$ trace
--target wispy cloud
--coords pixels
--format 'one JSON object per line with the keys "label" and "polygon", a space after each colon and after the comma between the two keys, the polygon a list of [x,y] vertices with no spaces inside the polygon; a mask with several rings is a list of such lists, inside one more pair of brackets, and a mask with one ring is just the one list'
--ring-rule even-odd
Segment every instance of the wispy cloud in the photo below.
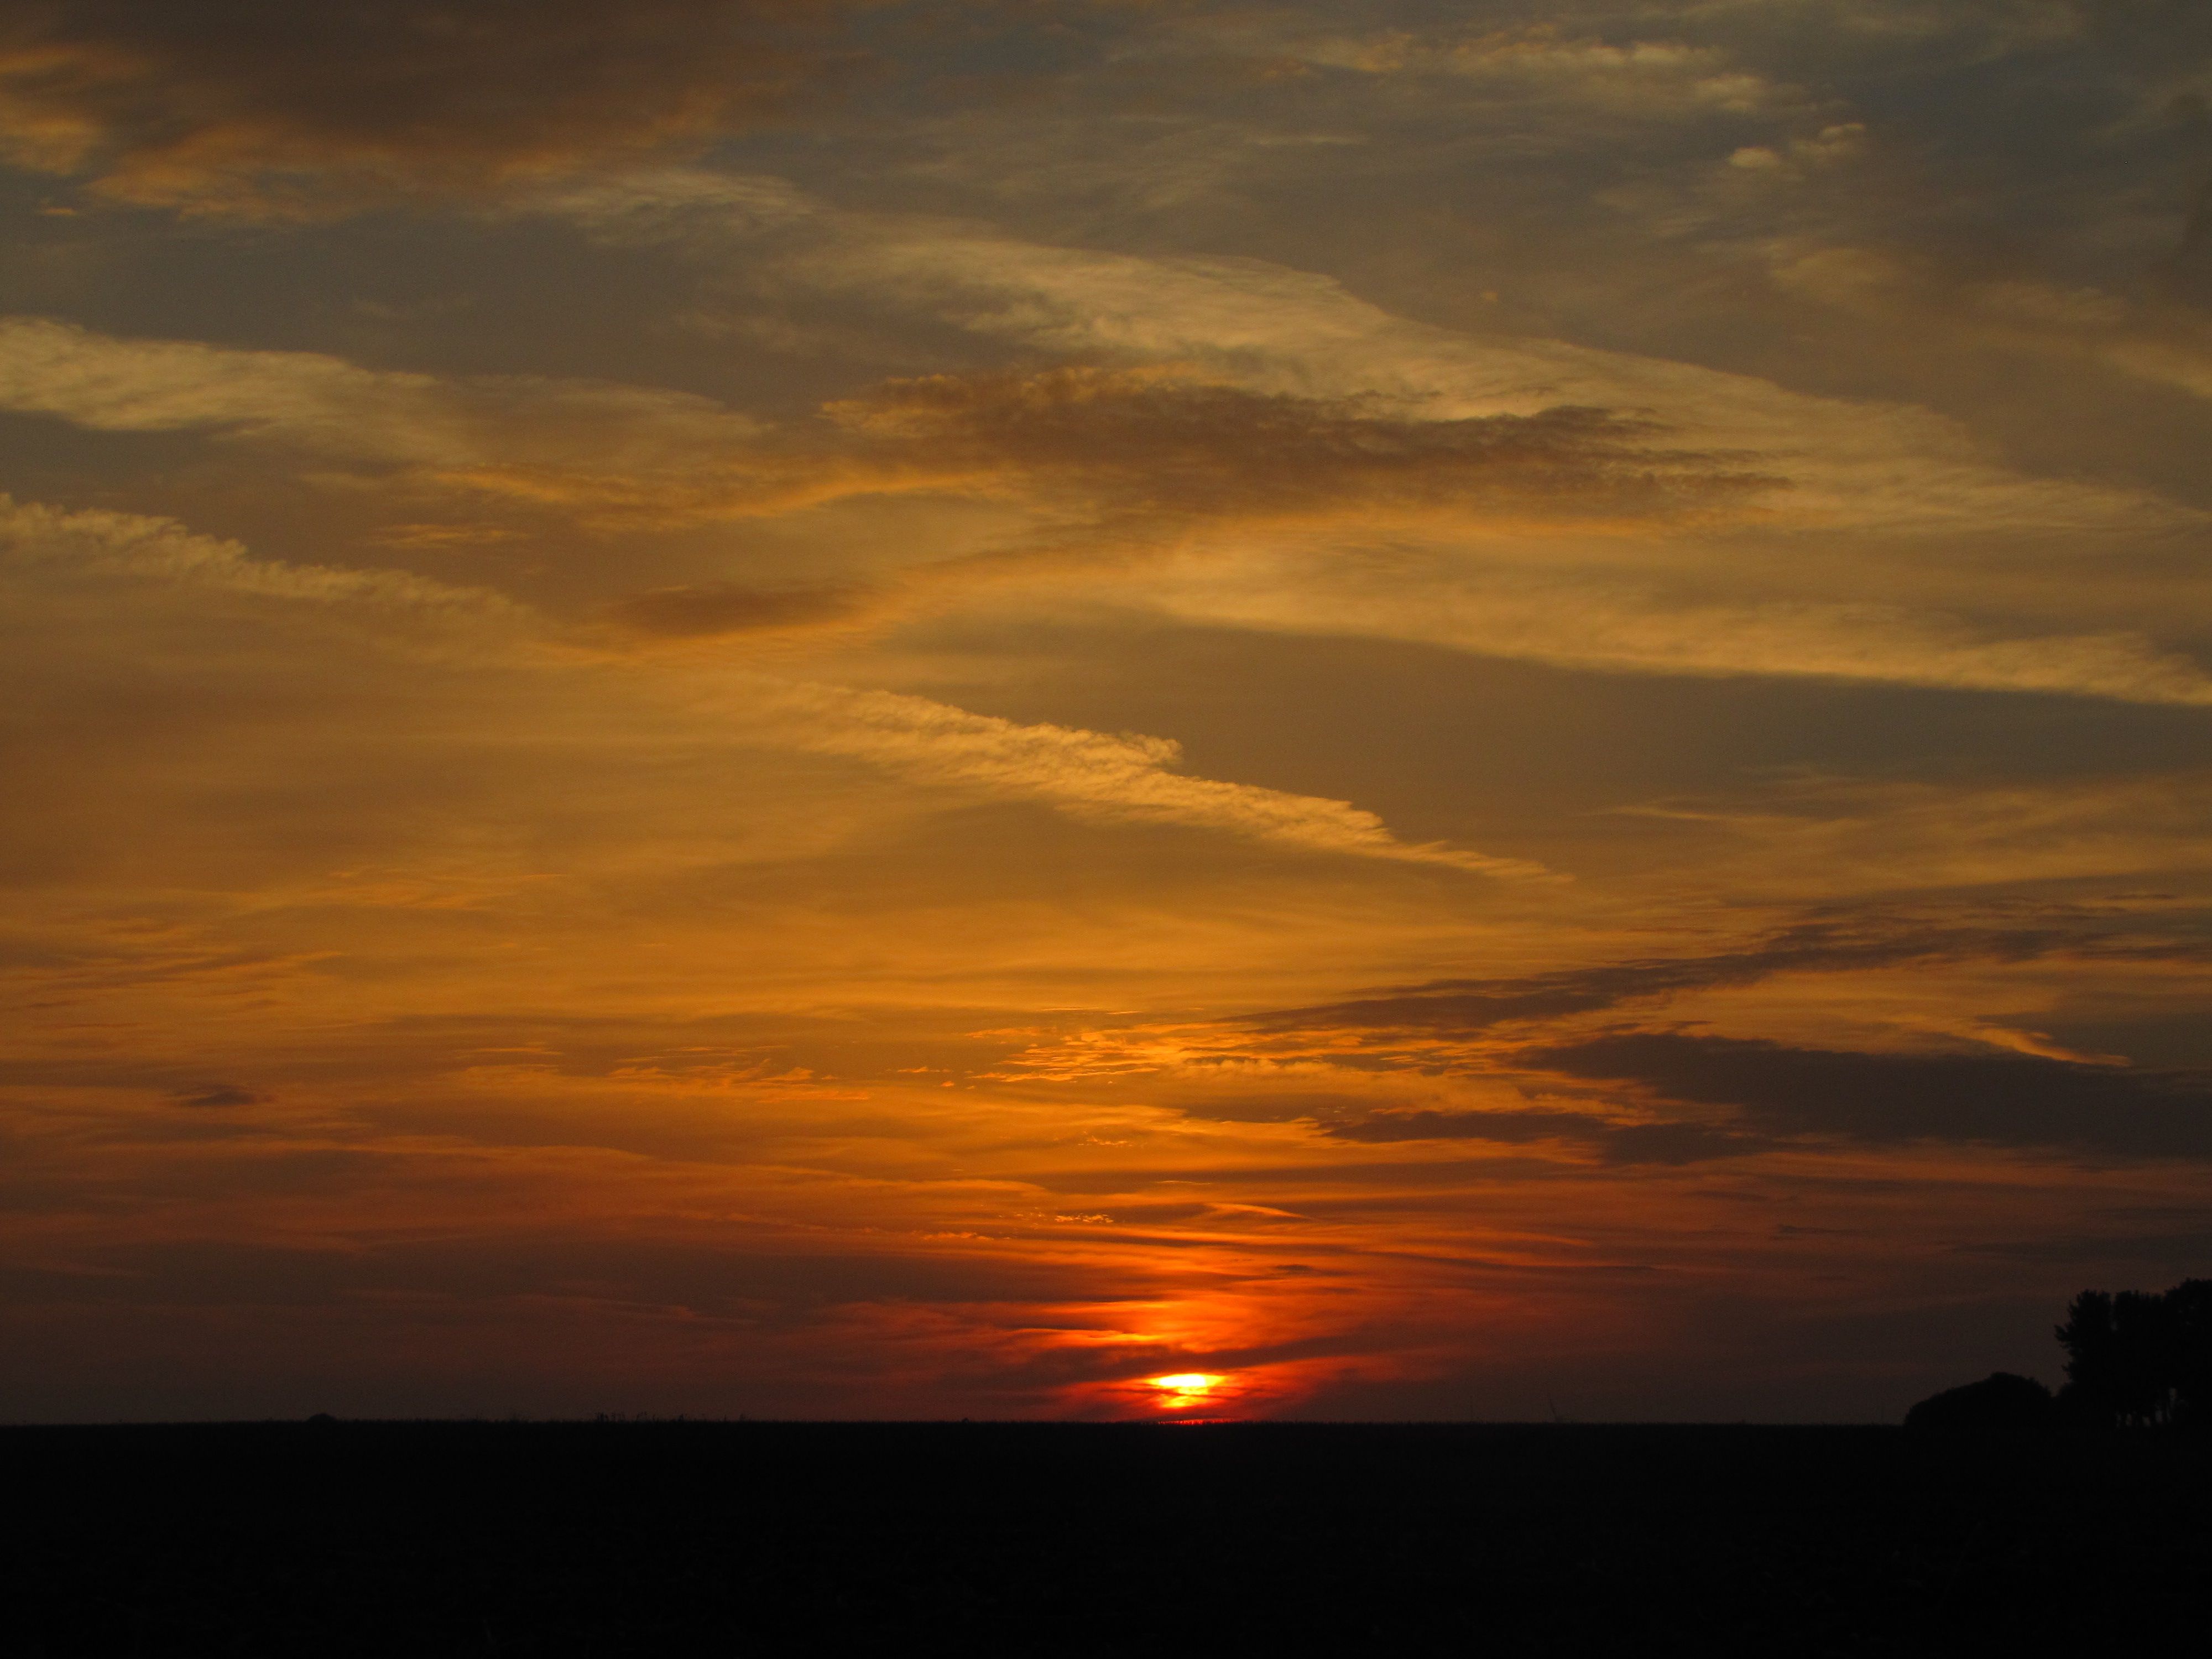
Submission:
{"label": "wispy cloud", "polygon": [[368,369],[324,353],[231,349],[193,341],[119,337],[48,318],[0,318],[0,409],[57,417],[93,430],[118,432],[196,431],[288,444],[318,454],[434,470],[489,465],[619,464],[733,447],[759,434],[761,423],[705,398],[671,391],[536,376],[467,376]]}
{"label": "wispy cloud", "polygon": [[1408,844],[1397,840],[1377,816],[1348,804],[1181,774],[1179,745],[1170,739],[1130,733],[1111,734],[1048,725],[1022,725],[913,696],[818,685],[762,684],[750,713],[772,716],[781,738],[803,747],[864,758],[924,781],[1042,801],[1083,817],[1108,822],[1173,824],[1223,831],[1305,852],[1353,855],[1438,865],[1492,876],[1540,877],[1547,873],[1531,863],[1434,843]]}
{"label": "wispy cloud", "polygon": [[1253,548],[1221,561],[1180,562],[1156,588],[1152,601],[1178,616],[1295,632],[1376,635],[1580,667],[1673,674],[1809,677],[1977,690],[2050,693],[2189,707],[2212,703],[2212,676],[2192,658],[2130,628],[2089,635],[2040,625],[2030,633],[2012,618],[1986,620],[1894,605],[1749,596],[1718,602],[1680,585],[1635,584],[1599,569],[1583,575],[1494,569],[1437,555],[1431,545],[1385,550],[1374,562],[1388,577],[1350,561]]}
{"label": "wispy cloud", "polygon": [[[373,372],[324,355],[228,350],[186,342],[125,340],[40,319],[0,323],[0,404],[106,431],[192,430],[263,440],[403,471],[419,486],[574,516],[602,529],[765,518],[869,495],[922,493],[1017,504],[1033,518],[1027,540],[1060,563],[1087,549],[1110,597],[1200,620],[1270,629],[1376,635],[1580,666],[1665,673],[1800,675],[2184,704],[2212,702],[2212,681],[2194,661],[2127,626],[2091,633],[1859,599],[1759,596],[1739,557],[1700,550],[1698,538],[1734,523],[1784,534],[1806,489],[1802,457],[1762,447],[1704,450],[1654,416],[1567,402],[1538,403],[1529,413],[1449,414],[1431,398],[1255,390],[1227,368],[1087,369],[903,380],[828,406],[829,422],[778,431],[696,395],[600,384]],[[740,612],[783,626],[851,620],[870,608],[858,588],[690,584],[617,602],[611,613],[647,635],[725,632]],[[1620,551],[1560,539],[1574,528],[1646,542],[1672,580],[1621,580]],[[2022,514],[2064,489],[1987,475],[1973,489],[2021,492],[2008,511]],[[1134,591],[1117,574],[1130,551],[1176,556]],[[992,574],[947,566],[932,575],[938,588]],[[1755,589],[1732,599],[1709,596],[1716,581]]]}
{"label": "wispy cloud", "polygon": [[524,623],[529,612],[496,592],[425,579],[402,571],[303,565],[256,558],[235,542],[199,535],[169,520],[101,510],[70,511],[0,495],[0,561],[65,581],[88,575],[158,581],[275,600],[372,610],[413,624],[459,624],[511,632]]}
{"label": "wispy cloud", "polygon": [[2079,928],[1849,927],[1811,921],[1741,949],[1707,955],[1615,961],[1521,978],[1438,981],[1328,1005],[1252,1016],[1249,1023],[1262,1030],[1437,1031],[1470,1036],[1498,1025],[1549,1021],[1637,1004],[1668,1001],[1694,992],[1753,986],[1782,975],[1840,973],[1971,959],[2020,961],[2096,944]]}
{"label": "wispy cloud", "polygon": [[1365,34],[1221,32],[1224,40],[1311,66],[1380,76],[1449,76],[1479,83],[1489,95],[1553,101],[1578,110],[1662,118],[1688,114],[1747,113],[1802,99],[1736,62],[1721,47],[1658,36],[1609,40],[1547,21],[1487,29],[1425,33],[1401,28]]}
{"label": "wispy cloud", "polygon": [[2067,285],[2019,274],[1948,272],[1931,258],[1898,250],[1848,246],[1784,246],[1772,252],[1775,280],[1790,291],[1824,301],[1877,325],[1914,330],[1953,348],[1969,345],[2086,365],[2203,398],[2212,398],[2212,323],[2195,307],[2171,302],[2148,302],[2088,285]]}
{"label": "wispy cloud", "polygon": [[[609,235],[724,248],[765,234],[769,264],[789,283],[846,292],[1038,349],[1132,366],[904,381],[833,410],[847,427],[906,459],[913,488],[1074,493],[1119,544],[1177,543],[1182,557],[1144,599],[1181,616],[1249,627],[1373,634],[1580,665],[1657,672],[1785,674],[2195,704],[2212,692],[2202,666],[2156,635],[2149,620],[2189,601],[2159,578],[2132,593],[2071,552],[2029,581],[1989,580],[1982,544],[2008,534],[2044,549],[2067,535],[2086,548],[2186,532],[2198,515],[2145,491],[2012,470],[1950,420],[1907,405],[1819,398],[1741,374],[1548,340],[1474,336],[1396,318],[1323,276],[1254,261],[1147,258],[1022,242],[953,223],[841,211],[767,182],[665,173],[547,200],[546,208]],[[1516,544],[1520,532],[1606,520],[1613,544]],[[1896,547],[1897,587],[1877,599],[1866,595],[1863,543]],[[1957,576],[1926,556],[1931,537],[1960,544]],[[1343,525],[1285,536],[1286,520],[1326,524],[1334,513]],[[1069,544],[1064,511],[1045,539]]]}
{"label": "wispy cloud", "polygon": [[[1012,721],[909,696],[744,674],[708,678],[731,738],[862,760],[915,781],[995,798],[1036,801],[1092,821],[1185,825],[1298,850],[1439,865],[1493,876],[1542,875],[1537,866],[1436,843],[1410,844],[1397,840],[1377,816],[1348,804],[1181,773],[1180,746],[1170,738]],[[373,607],[404,629],[417,614],[471,624],[470,647],[541,676],[589,675],[592,659],[564,669],[558,631],[523,607],[494,596],[396,572],[343,570],[254,559],[238,545],[191,534],[171,522],[106,513],[67,513],[0,500],[0,546],[21,571],[159,580],[281,602]],[[685,684],[685,664],[632,663],[629,672]]]}

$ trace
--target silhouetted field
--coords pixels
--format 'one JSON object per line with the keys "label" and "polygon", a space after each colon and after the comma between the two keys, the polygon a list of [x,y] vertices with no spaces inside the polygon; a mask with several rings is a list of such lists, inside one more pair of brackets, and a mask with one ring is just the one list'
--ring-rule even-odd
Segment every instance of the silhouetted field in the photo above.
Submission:
{"label": "silhouetted field", "polygon": [[2212,1563],[2212,1446],[2193,1437],[1919,1437],[1893,1429],[1741,1427],[322,1423],[0,1430],[6,1494],[4,1645],[15,1655],[560,1655],[808,1653],[868,1644],[887,1654],[1164,1654],[1628,1651],[1661,1640],[1800,1655],[2106,1650],[2134,1631],[2202,1619]]}

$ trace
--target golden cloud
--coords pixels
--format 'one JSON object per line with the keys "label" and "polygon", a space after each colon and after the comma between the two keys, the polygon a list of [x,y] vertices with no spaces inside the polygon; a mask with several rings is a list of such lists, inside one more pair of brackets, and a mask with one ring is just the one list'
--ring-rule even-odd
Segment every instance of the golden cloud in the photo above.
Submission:
{"label": "golden cloud", "polygon": [[[825,419],[771,426],[695,394],[575,380],[370,371],[329,356],[118,338],[45,319],[0,319],[0,408],[52,416],[97,432],[194,430],[338,459],[459,506],[480,538],[514,533],[479,515],[519,510],[611,536],[782,517],[871,497],[934,495],[987,511],[987,532],[899,558],[904,578],[805,575],[766,582],[715,574],[610,599],[601,613],[635,641],[865,625],[990,580],[1050,577],[1069,593],[1266,631],[1366,634],[1575,665],[1687,674],[1775,673],[2198,705],[2212,699],[2212,682],[2101,569],[2094,602],[2060,618],[1987,613],[1995,594],[1901,593],[1884,603],[1820,591],[1801,553],[1793,588],[1722,560],[1727,532],[1800,519],[1802,450],[1778,477],[1738,448],[1674,447],[1656,416],[1570,403],[1497,413],[1448,416],[1407,398],[1255,389],[1185,365],[898,379],[824,408]],[[1130,593],[1125,556],[1153,561],[1142,595]],[[2019,507],[2047,501],[2037,481],[2018,480]]]}
{"label": "golden cloud", "polygon": [[2083,364],[2203,398],[2212,398],[2212,324],[2190,305],[2131,299],[2093,287],[2067,286],[2014,275],[1950,270],[1931,258],[1885,248],[1837,245],[1778,247],[1772,255],[1772,277],[1784,290],[1822,302],[1894,332],[1908,330],[1954,348],[1964,344]]}
{"label": "golden cloud", "polygon": [[[1538,866],[1440,843],[1401,842],[1376,815],[1348,803],[1183,773],[1179,744],[1158,736],[1010,721],[921,697],[734,672],[665,684],[647,667],[622,680],[598,677],[595,660],[547,650],[553,631],[530,609],[487,592],[391,571],[356,571],[256,559],[237,544],[195,535],[170,521],[107,512],[70,513],[0,495],[0,571],[24,615],[37,611],[57,589],[89,582],[163,592],[168,614],[180,614],[193,597],[262,605],[264,626],[280,634],[288,622],[335,613],[374,626],[380,648],[418,658],[433,653],[525,679],[544,707],[611,691],[643,729],[708,753],[760,749],[843,757],[926,787],[989,799],[1036,803],[1085,822],[1168,825],[1222,833],[1304,853],[1375,858],[1510,877],[1544,876]],[[311,645],[303,631],[301,651],[327,650],[327,641]]]}

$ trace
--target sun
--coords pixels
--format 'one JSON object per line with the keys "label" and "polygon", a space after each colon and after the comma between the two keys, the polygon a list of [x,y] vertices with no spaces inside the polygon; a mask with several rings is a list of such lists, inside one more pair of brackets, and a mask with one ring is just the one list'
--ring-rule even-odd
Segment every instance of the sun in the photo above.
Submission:
{"label": "sun", "polygon": [[1203,1403],[1216,1393],[1226,1379],[1219,1374],[1188,1372],[1160,1376],[1146,1379],[1148,1385],[1163,1396],[1162,1403],[1173,1410]]}

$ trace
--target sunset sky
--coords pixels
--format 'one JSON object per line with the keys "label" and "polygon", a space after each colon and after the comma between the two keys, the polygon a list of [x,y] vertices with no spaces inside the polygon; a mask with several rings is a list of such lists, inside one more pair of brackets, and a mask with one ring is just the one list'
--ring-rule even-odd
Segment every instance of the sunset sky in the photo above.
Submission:
{"label": "sunset sky", "polygon": [[1237,5],[1176,0],[11,0],[0,9],[0,1419],[415,1414],[1869,1419],[1998,1367],[2057,1376],[2051,1325],[2083,1285],[2159,1287],[2212,1264],[2212,9],[2196,0],[1411,0]]}

